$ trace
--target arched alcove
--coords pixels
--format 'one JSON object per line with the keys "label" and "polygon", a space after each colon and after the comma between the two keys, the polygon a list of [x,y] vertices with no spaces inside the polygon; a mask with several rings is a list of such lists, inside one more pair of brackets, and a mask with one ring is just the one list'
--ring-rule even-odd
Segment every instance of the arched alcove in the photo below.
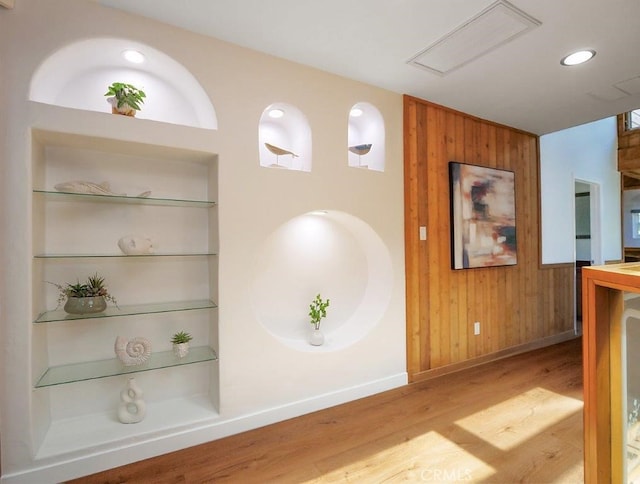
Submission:
{"label": "arched alcove", "polygon": [[[352,345],[367,335],[382,318],[390,301],[393,282],[392,265],[388,249],[376,232],[361,219],[341,211],[314,211],[292,218],[273,232],[263,243],[258,253],[251,286],[251,301],[257,318],[270,334],[286,345],[300,351],[335,351]],[[326,343],[319,347],[309,345],[308,338],[312,326],[309,321],[309,305],[318,292],[323,299],[330,299],[330,306],[321,324]]]}
{"label": "arched alcove", "polygon": [[370,103],[361,102],[354,105],[350,110],[348,124],[348,165],[351,167],[363,168],[378,171],[384,171],[385,165],[385,131],[384,120],[379,110]]}
{"label": "arched alcove", "polygon": [[[32,77],[29,100],[76,109],[111,113],[111,108],[104,95],[112,82],[122,82],[132,84],[145,92],[147,97],[136,117],[170,123],[217,130],[217,120],[215,110],[205,90],[190,72],[182,65],[162,52],[141,43],[115,38],[96,38],[76,42],[60,49],[48,57],[39,67]],[[122,53],[132,50],[143,54],[144,62],[135,64],[125,59]]]}
{"label": "arched alcove", "polygon": [[306,116],[295,106],[285,103],[273,103],[264,110],[259,121],[259,137],[258,135],[260,165],[264,167],[281,168],[310,172],[312,164],[311,156],[312,150],[312,140],[311,131]]}

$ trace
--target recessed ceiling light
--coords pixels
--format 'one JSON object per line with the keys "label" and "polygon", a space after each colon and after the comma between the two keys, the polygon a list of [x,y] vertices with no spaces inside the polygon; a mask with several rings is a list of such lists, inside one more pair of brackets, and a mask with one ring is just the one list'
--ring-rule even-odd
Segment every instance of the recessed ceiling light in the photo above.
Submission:
{"label": "recessed ceiling light", "polygon": [[144,62],[145,60],[145,56],[140,52],[136,50],[133,50],[130,49],[123,51],[122,56],[128,61],[132,63],[139,64]]}
{"label": "recessed ceiling light", "polygon": [[351,117],[358,117],[362,115],[363,114],[363,110],[361,108],[355,107],[351,109],[350,114]]}
{"label": "recessed ceiling light", "polygon": [[596,52],[593,50],[580,50],[564,57],[560,62],[563,66],[571,66],[581,64],[591,59],[595,56]]}
{"label": "recessed ceiling light", "polygon": [[276,119],[281,118],[283,117],[285,113],[284,110],[280,109],[273,109],[268,112],[269,117]]}

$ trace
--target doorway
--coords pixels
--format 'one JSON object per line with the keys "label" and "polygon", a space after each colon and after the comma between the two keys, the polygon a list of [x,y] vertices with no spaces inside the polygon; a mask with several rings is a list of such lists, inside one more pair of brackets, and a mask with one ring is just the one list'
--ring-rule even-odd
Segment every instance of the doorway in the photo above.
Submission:
{"label": "doorway", "polygon": [[600,235],[600,218],[599,185],[588,181],[575,179],[574,183],[575,205],[575,257],[575,313],[574,330],[577,336],[582,334],[582,267],[601,264]]}

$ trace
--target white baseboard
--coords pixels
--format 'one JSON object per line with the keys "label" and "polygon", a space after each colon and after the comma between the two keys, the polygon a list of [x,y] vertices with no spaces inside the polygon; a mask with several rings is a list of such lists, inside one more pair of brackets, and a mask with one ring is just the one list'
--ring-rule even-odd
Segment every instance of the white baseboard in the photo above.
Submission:
{"label": "white baseboard", "polygon": [[229,419],[221,417],[193,428],[183,429],[153,438],[132,442],[118,442],[110,448],[97,451],[88,450],[84,455],[68,457],[60,456],[53,462],[45,464],[34,461],[34,467],[22,471],[4,475],[0,479],[1,484],[30,484],[36,482],[61,482],[182,449],[281,421],[406,385],[408,381],[408,374],[404,372],[395,375],[298,401]]}

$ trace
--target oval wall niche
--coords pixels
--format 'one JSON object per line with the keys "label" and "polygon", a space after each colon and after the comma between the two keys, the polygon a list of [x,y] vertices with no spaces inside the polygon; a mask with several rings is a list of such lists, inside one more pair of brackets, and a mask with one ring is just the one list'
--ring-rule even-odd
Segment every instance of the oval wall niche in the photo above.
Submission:
{"label": "oval wall niche", "polygon": [[371,104],[366,102],[359,102],[352,107],[349,113],[348,128],[348,166],[378,171],[384,171],[385,165],[385,131],[384,120],[379,110]]}
{"label": "oval wall niche", "polygon": [[311,156],[312,150],[312,140],[311,131],[306,116],[295,106],[285,103],[273,103],[264,110],[259,121],[259,155],[260,165],[264,167],[295,170],[310,172],[312,164]]}
{"label": "oval wall niche", "polygon": [[[109,38],[96,38],[77,42],[56,51],[41,64],[32,77],[29,97],[32,101],[78,109],[110,113],[111,109],[104,95],[112,82],[122,82],[134,85],[145,92],[146,99],[136,117],[170,123],[217,130],[217,120],[215,110],[205,90],[190,72],[182,65],[165,54],[147,45],[123,39]],[[136,52],[142,55],[142,62],[134,63],[124,57],[126,52]]]}
{"label": "oval wall niche", "polygon": [[[336,211],[314,211],[293,218],[275,230],[263,243],[257,257],[250,289],[252,306],[258,320],[270,334],[286,345],[300,351],[326,352],[343,349],[364,338],[379,322],[387,309],[391,296],[393,278],[391,260],[387,247],[374,230],[362,220],[347,213]],[[321,346],[313,346],[308,342],[312,326],[309,321],[309,305],[317,293],[331,301],[326,316],[320,326],[325,336],[325,343]]]}

